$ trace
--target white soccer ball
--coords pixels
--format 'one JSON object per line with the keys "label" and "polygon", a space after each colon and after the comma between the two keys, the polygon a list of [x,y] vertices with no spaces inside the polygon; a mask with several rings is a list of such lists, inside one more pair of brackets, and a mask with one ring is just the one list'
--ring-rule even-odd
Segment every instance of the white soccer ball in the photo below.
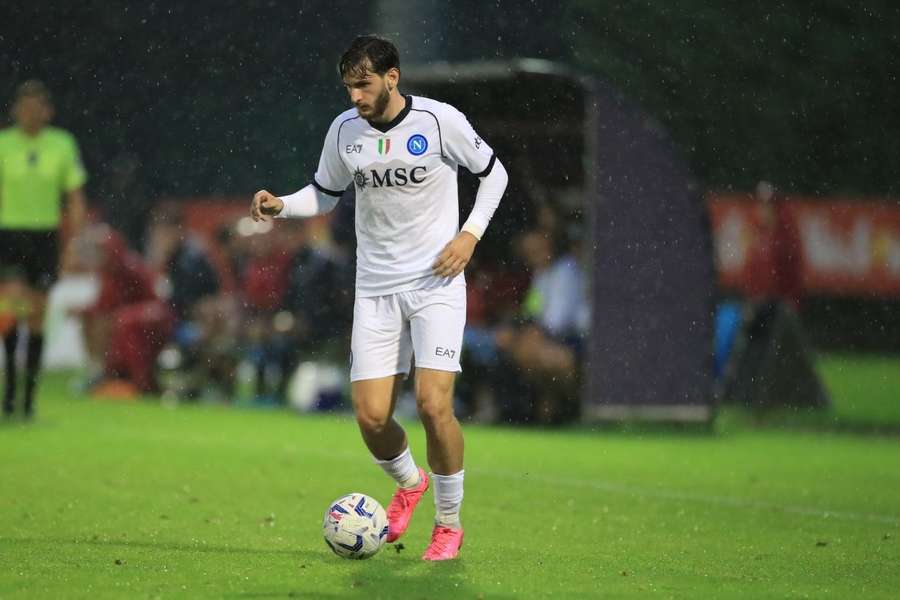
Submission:
{"label": "white soccer ball", "polygon": [[384,545],[388,531],[387,517],[384,509],[374,498],[360,493],[352,493],[339,498],[331,503],[324,516],[323,529],[324,539],[333,552],[342,558],[357,559],[366,559],[376,554]]}

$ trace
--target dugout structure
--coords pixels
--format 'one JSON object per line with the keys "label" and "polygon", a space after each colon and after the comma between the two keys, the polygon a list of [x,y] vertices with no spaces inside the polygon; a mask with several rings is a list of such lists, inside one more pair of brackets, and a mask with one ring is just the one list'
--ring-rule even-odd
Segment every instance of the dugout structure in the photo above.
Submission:
{"label": "dugout structure", "polygon": [[[605,82],[576,73],[566,66],[541,60],[525,59],[461,64],[436,63],[402,68],[403,89],[449,102],[467,114],[506,165],[511,177],[507,194],[479,251],[508,257],[510,240],[535,221],[531,209],[539,199],[549,200],[565,219],[581,223],[587,266],[590,272],[591,326],[584,348],[581,414],[584,420],[653,420],[706,422],[713,417],[713,335],[714,269],[710,233],[701,192],[682,157],[661,126]],[[476,185],[463,179],[460,188]]]}

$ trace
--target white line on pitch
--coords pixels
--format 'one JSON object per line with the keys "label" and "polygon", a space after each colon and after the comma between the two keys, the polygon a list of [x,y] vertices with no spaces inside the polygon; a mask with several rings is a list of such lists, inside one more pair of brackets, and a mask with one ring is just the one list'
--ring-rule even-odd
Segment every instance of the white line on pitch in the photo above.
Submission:
{"label": "white line on pitch", "polygon": [[740,499],[732,497],[698,494],[662,489],[650,489],[605,482],[596,482],[556,477],[548,477],[530,474],[526,475],[474,468],[466,471],[514,480],[524,483],[533,482],[549,485],[583,488],[653,499],[662,499],[694,502],[717,506],[762,510],[775,510],[787,513],[830,519],[830,518],[857,521],[868,521],[900,526],[900,517],[888,515],[821,509],[794,505],[783,505],[770,502]]}
{"label": "white line on pitch", "polygon": [[[489,475],[494,477],[526,483],[530,482],[556,486],[563,486],[581,488],[646,498],[693,502],[715,506],[759,510],[771,510],[825,519],[836,519],[854,521],[867,521],[897,526],[900,525],[900,516],[823,509],[793,505],[784,505],[771,502],[741,499],[732,497],[700,494],[672,490],[643,488],[608,482],[600,482],[558,477],[551,477],[529,474],[521,474],[476,468],[466,468],[468,473]],[[359,461],[359,454],[347,452],[330,452],[307,449],[304,453],[325,455],[332,459],[339,458],[343,460]]]}

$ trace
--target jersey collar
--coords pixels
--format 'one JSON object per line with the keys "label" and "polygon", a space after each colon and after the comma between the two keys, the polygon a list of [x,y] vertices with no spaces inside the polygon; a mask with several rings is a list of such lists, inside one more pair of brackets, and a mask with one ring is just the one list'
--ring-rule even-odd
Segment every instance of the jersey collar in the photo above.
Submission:
{"label": "jersey collar", "polygon": [[36,135],[32,136],[27,134],[24,129],[17,125],[13,125],[13,129],[18,137],[25,142],[35,142],[39,140],[43,137],[49,127],[47,126],[42,127]]}
{"label": "jersey collar", "polygon": [[373,128],[383,133],[387,132],[394,127],[402,122],[409,113],[412,107],[412,96],[408,95],[403,95],[405,102],[405,106],[394,119],[387,123],[376,123],[371,121],[367,121]]}

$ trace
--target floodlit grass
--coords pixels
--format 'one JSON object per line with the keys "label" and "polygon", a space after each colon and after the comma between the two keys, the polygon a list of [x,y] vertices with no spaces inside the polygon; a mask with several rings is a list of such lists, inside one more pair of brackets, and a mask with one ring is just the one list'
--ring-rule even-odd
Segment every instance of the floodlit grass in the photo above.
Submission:
{"label": "floodlit grass", "polygon": [[834,418],[842,422],[872,424],[891,424],[900,426],[900,356],[827,355],[820,358],[818,362],[818,369],[832,397]]}
{"label": "floodlit grass", "polygon": [[[349,491],[364,491],[386,502],[393,487],[365,452],[352,419],[345,416],[295,416],[286,412],[195,406],[167,409],[154,402],[110,403],[67,397],[63,377],[53,375],[45,383],[35,424],[6,423],[0,429],[0,598],[131,597],[322,598],[579,598],[583,597],[746,598],[895,598],[900,585],[900,446],[898,438],[727,427],[714,434],[601,432],[584,429],[547,431],[467,426],[466,494],[463,515],[467,538],[459,561],[428,565],[419,559],[429,536],[433,506],[430,492],[401,542],[367,561],[344,561],[331,554],[320,537],[321,517],[329,501]],[[424,460],[423,434],[419,425],[408,425],[416,459]]]}

